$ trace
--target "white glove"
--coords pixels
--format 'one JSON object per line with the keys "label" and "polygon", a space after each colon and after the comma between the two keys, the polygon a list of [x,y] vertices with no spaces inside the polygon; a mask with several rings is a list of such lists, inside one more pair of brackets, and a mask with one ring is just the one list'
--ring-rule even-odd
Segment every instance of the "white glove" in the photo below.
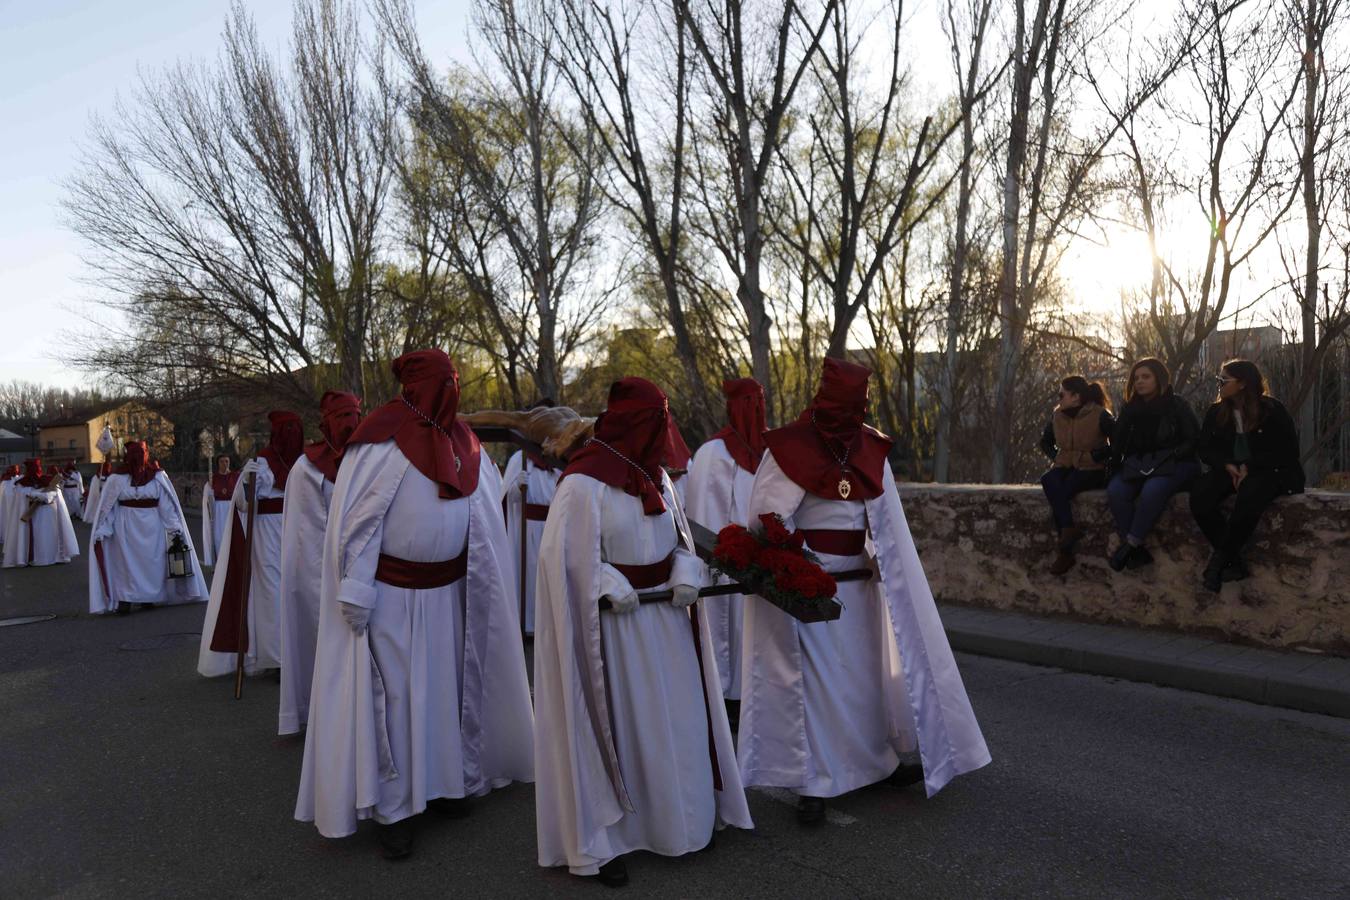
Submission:
{"label": "white glove", "polygon": [[607,595],[615,612],[627,613],[636,609],[639,605],[639,600],[637,592],[630,590],[626,595],[621,598],[615,597],[612,595]]}
{"label": "white glove", "polygon": [[529,477],[528,473],[523,469],[515,474],[510,488],[518,493],[522,487],[528,486]]}
{"label": "white glove", "polygon": [[340,602],[340,611],[342,616],[355,633],[359,635],[366,631],[370,619],[371,609],[346,602]]}
{"label": "white glove", "polygon": [[688,585],[675,585],[672,590],[673,596],[671,601],[672,605],[678,608],[686,608],[691,606],[698,600],[698,588]]}
{"label": "white glove", "polygon": [[[244,464],[239,471],[239,482],[246,483],[249,477],[258,471],[259,465],[256,459],[253,459]],[[233,500],[234,504],[239,510],[243,511],[247,509],[247,500],[245,492],[241,489],[236,491],[233,496]]]}

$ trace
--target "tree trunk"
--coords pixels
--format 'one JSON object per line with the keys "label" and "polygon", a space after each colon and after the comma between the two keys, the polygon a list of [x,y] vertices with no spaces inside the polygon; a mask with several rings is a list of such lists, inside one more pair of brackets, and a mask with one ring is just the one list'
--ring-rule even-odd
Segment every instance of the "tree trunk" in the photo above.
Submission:
{"label": "tree trunk", "polygon": [[[1302,342],[1300,383],[1302,398],[1294,412],[1299,428],[1299,442],[1305,452],[1316,445],[1317,438],[1316,403],[1320,381],[1318,374],[1316,315],[1319,285],[1320,245],[1322,225],[1316,174],[1317,114],[1321,52],[1317,23],[1319,18],[1319,0],[1306,0],[1303,10],[1304,51],[1303,58],[1304,106],[1301,165],[1302,191],[1307,232],[1307,240],[1301,321]],[[1313,452],[1304,463],[1309,484],[1320,480],[1319,454]]]}

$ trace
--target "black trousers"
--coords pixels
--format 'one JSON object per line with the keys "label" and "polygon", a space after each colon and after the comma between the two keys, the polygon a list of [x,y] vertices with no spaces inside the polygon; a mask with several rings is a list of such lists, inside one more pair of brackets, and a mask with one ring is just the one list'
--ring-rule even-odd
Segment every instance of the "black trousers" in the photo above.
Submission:
{"label": "black trousers", "polygon": [[1073,526],[1072,499],[1080,492],[1103,488],[1107,480],[1105,470],[1085,470],[1067,467],[1048,469],[1042,476],[1040,481],[1050,506],[1056,528],[1061,530]]}
{"label": "black trousers", "polygon": [[1232,513],[1226,518],[1220,506],[1226,498],[1235,493],[1229,473],[1223,469],[1214,469],[1207,472],[1196,480],[1190,491],[1190,507],[1196,522],[1214,549],[1231,556],[1239,554],[1252,535],[1265,509],[1284,492],[1274,472],[1249,472],[1237,491]]}

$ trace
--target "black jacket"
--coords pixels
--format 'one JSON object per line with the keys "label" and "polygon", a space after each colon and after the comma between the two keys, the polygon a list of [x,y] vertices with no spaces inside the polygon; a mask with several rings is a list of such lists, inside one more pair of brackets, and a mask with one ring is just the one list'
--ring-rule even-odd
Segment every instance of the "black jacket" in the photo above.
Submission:
{"label": "black jacket", "polygon": [[[1261,402],[1263,413],[1260,424],[1247,434],[1250,458],[1246,463],[1250,472],[1269,472],[1275,474],[1278,482],[1286,493],[1302,493],[1306,484],[1305,474],[1301,463],[1298,433],[1294,421],[1282,403],[1272,397],[1264,397]],[[1216,402],[1206,412],[1198,444],[1199,457],[1210,469],[1222,469],[1233,461],[1233,452],[1236,433],[1235,422],[1231,417],[1226,426],[1218,426],[1218,413],[1222,404]]]}
{"label": "black jacket", "polygon": [[1112,457],[1116,466],[1128,458],[1170,453],[1170,459],[1177,462],[1193,461],[1200,427],[1195,415],[1188,404],[1169,390],[1161,396],[1146,401],[1137,398],[1125,404],[1119,412],[1111,439]]}

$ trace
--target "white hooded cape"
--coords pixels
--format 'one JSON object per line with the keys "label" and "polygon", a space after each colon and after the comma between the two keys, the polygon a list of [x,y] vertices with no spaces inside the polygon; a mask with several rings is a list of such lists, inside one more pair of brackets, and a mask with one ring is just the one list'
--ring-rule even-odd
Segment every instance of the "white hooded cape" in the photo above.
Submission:
{"label": "white hooded cape", "polygon": [[[722,687],[703,603],[695,605],[702,646],[702,690],[688,696],[687,686],[667,680],[674,660],[630,660],[621,641],[605,646],[598,600],[608,594],[623,595],[629,582],[602,557],[606,502],[637,503],[634,499],[589,476],[574,473],[560,483],[542,540],[538,580],[538,627],[535,644],[537,819],[540,866],[568,865],[574,874],[591,874],[608,859],[637,848],[674,855],[702,848],[677,843],[697,836],[681,834],[681,819],[690,812],[645,802],[644,793],[668,792],[679,777],[667,767],[709,759],[707,734],[668,734],[674,713],[666,703],[696,704],[696,720],[709,719],[723,786],[713,799],[714,826],[752,827],[724,706],[716,701]],[[607,612],[609,630],[619,636],[626,629],[650,629],[647,636],[659,640],[669,626],[671,645],[682,650],[693,645],[688,613],[663,602],[628,613]],[[636,732],[643,738],[624,750],[632,768],[622,772],[616,742],[615,691],[638,692]],[[703,565],[688,549],[677,549],[670,584],[701,584]],[[668,477],[662,475],[666,506],[672,511],[679,545],[693,546]],[[709,798],[690,797],[683,802],[702,807]]]}
{"label": "white hooded cape", "polygon": [[[524,464],[527,483],[525,502],[532,504],[550,505],[555,494],[560,471],[542,469],[529,462],[522,451],[518,451],[509,459],[503,475],[503,501],[506,513],[506,533],[518,580],[522,569],[520,558],[521,532],[523,513],[521,494],[517,484]],[[545,521],[531,520],[526,523],[526,547],[523,582],[518,585],[518,590],[523,590],[524,600],[523,621],[525,634],[534,634],[535,590],[539,548],[545,525]]]}
{"label": "white hooded cape", "polygon": [[[393,440],[347,447],[332,498],[324,545],[319,634],[301,780],[294,817],[313,822],[323,836],[336,838],[354,833],[358,820],[377,816],[383,782],[413,779],[410,815],[422,812],[428,799],[425,773],[416,770],[418,752],[441,752],[441,747],[414,749],[414,772],[396,771],[392,742],[410,739],[387,730],[385,680],[371,651],[372,627],[358,635],[341,616],[341,600],[373,607],[372,623],[384,602],[415,611],[421,602],[451,602],[459,590],[464,598],[458,729],[463,796],[480,795],[513,781],[533,782],[532,717],[528,680],[515,605],[515,587],[500,508],[500,475],[486,453],[481,453],[479,483],[469,503],[467,577],[443,588],[407,591],[374,581],[375,563],[383,545],[386,518],[405,477],[425,480],[429,492],[435,487],[414,469]],[[413,696],[403,700],[417,712],[430,704],[428,698]]]}
{"label": "white hooded cape", "polygon": [[282,527],[280,599],[282,655],[278,734],[299,733],[307,720],[319,619],[324,539],[330,501],[334,486],[303,454],[288,477]]}
{"label": "white hooded cape", "polygon": [[[247,610],[248,648],[245,654],[245,672],[250,675],[266,669],[280,666],[281,647],[279,609],[281,514],[255,515],[255,536],[249,541],[252,558]],[[200,643],[197,671],[203,676],[214,677],[234,673],[236,666],[237,654],[216,652],[210,649],[222,600],[233,539],[233,528],[228,526],[219,553],[216,557]],[[284,492],[278,490],[266,459],[257,458],[256,495],[259,499],[274,499],[284,497]],[[240,477],[236,483],[232,498],[232,515],[240,515],[243,528],[247,529],[246,520],[237,510],[245,509],[244,497],[247,477]]]}
{"label": "white hooded cape", "polygon": [[229,532],[232,502],[216,500],[209,475],[202,490],[201,505],[201,550],[204,564],[209,567],[214,566],[223,548],[224,541]]}
{"label": "white hooded cape", "polygon": [[109,476],[95,475],[91,478],[81,517],[84,522],[92,525],[97,515],[103,486]]}
{"label": "white hooded cape", "polygon": [[[115,611],[119,599],[134,603],[176,604],[206,601],[207,591],[191,535],[175,490],[167,474],[161,471],[146,485],[133,489],[126,474],[110,474],[101,491],[91,533],[89,559],[89,612],[99,614]],[[168,578],[167,573],[167,534],[175,530],[181,533],[189,549],[192,573],[184,578]],[[158,498],[159,504],[154,508],[119,507],[118,501],[133,493],[136,499]],[[95,546],[100,539],[103,543],[102,548]],[[106,582],[111,595],[103,589]]]}
{"label": "white hooded cape", "polygon": [[[870,531],[867,550],[875,555],[879,576],[860,585],[866,595],[856,602],[884,605],[891,628],[891,654],[897,652],[903,671],[903,691],[887,690],[889,729],[896,750],[916,734],[928,797],[934,795],[954,777],[985,766],[991,759],[966,693],[902,508],[891,469],[885,464],[882,496],[864,502]],[[821,626],[801,623],[756,596],[746,606],[743,683],[739,759],[746,784],[800,788],[808,783],[809,761],[800,630]],[[764,512],[778,512],[793,529],[793,517],[806,493],[782,471],[769,450],[757,472],[749,514],[753,518]]]}
{"label": "white hooded cape", "polygon": [[[78,541],[62,494],[59,489],[46,490],[18,485],[17,480],[12,480],[3,514],[3,527],[5,532],[3,566],[7,568],[30,565],[43,566],[68,562],[79,553]],[[28,507],[30,499],[37,499],[43,504],[26,523],[20,519]],[[33,560],[28,561],[31,536],[33,549]]]}
{"label": "white hooded cape", "polygon": [[[687,478],[688,485],[685,509],[688,519],[716,533],[730,523],[746,525],[754,475],[739,466],[728,451],[722,438],[704,442],[694,455]],[[739,701],[741,694],[741,654],[744,596],[737,594],[721,597],[708,597],[703,602],[713,635],[724,698]]]}

